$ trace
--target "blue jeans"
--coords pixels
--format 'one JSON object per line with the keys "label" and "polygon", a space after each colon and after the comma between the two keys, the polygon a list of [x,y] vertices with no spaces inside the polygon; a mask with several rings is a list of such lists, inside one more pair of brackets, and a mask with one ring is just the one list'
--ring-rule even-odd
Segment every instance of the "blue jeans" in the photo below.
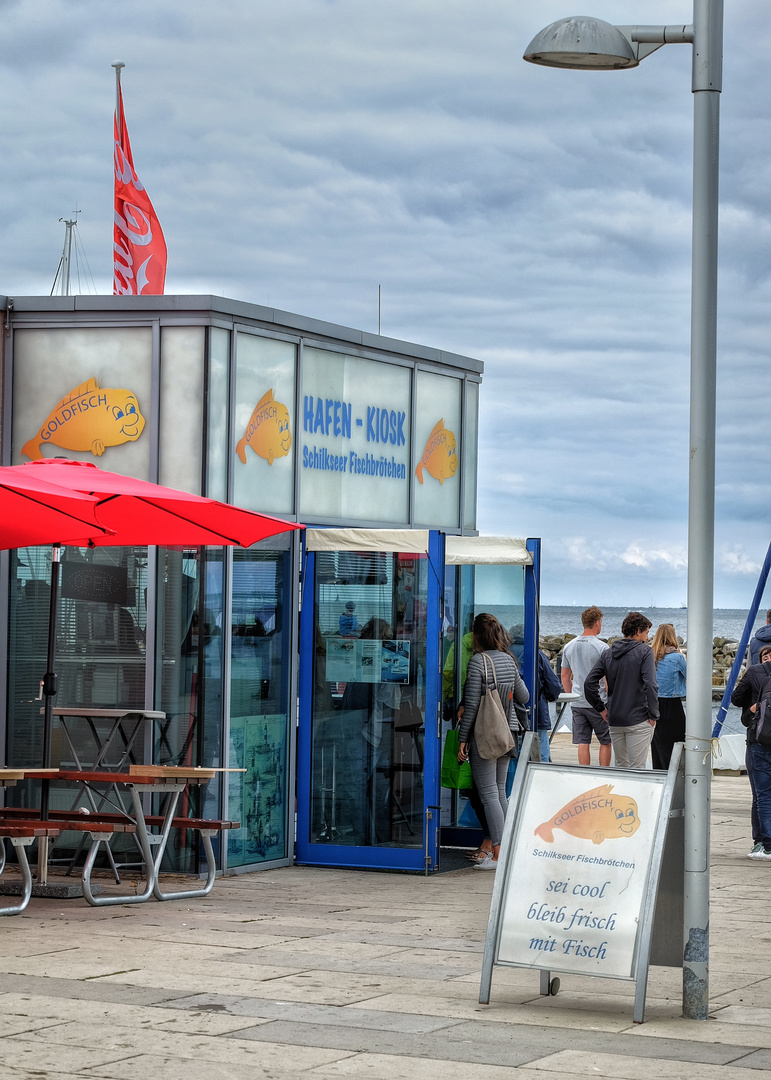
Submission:
{"label": "blue jeans", "polygon": [[550,729],[539,729],[537,733],[539,741],[540,757],[541,762],[545,763],[550,761],[550,742],[549,738],[550,734]]}
{"label": "blue jeans", "polygon": [[751,748],[752,744],[748,743],[746,747],[745,764],[752,794],[751,817],[751,824],[753,845],[759,843],[763,842],[757,808],[757,800],[754,781]]}
{"label": "blue jeans", "polygon": [[751,781],[757,805],[757,812],[760,831],[760,839],[766,849],[771,850],[771,748],[767,748],[757,743],[753,743],[748,746],[748,758],[752,767]]}

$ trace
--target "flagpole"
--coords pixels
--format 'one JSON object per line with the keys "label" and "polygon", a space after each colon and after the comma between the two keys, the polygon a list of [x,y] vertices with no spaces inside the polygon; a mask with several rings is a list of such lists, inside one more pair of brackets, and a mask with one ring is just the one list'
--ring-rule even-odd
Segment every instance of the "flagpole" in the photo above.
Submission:
{"label": "flagpole", "polygon": [[116,104],[115,108],[117,116],[119,114],[120,94],[121,69],[126,66],[124,62],[117,60],[111,66],[115,69],[116,77]]}

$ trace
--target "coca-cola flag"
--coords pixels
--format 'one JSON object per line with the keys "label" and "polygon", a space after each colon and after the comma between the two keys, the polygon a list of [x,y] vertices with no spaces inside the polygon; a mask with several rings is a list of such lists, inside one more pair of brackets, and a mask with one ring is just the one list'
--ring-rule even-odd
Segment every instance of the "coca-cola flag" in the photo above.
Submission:
{"label": "coca-cola flag", "polygon": [[114,244],[114,282],[113,293],[118,295],[163,294],[164,290],[167,256],[166,244],[160,224],[151,202],[134,169],[132,154],[124,114],[122,92],[118,84],[118,109],[115,116],[114,133],[115,203]]}

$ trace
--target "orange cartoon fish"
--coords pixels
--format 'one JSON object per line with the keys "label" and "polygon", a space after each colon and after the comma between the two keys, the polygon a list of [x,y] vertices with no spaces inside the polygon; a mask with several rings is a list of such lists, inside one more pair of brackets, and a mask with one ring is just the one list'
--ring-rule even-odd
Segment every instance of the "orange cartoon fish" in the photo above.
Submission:
{"label": "orange cartoon fish", "polygon": [[612,795],[613,785],[607,784],[577,796],[559,810],[555,816],[537,827],[534,833],[548,843],[554,843],[554,829],[560,829],[573,836],[591,840],[596,846],[608,839],[631,837],[640,826],[637,803],[632,797],[621,795]]}
{"label": "orange cartoon fish", "polygon": [[292,442],[289,413],[286,406],[274,400],[272,388],[258,402],[253,411],[243,436],[237,444],[236,451],[241,461],[246,464],[246,446],[249,445],[256,454],[265,459],[272,465],[275,458],[288,455]]}
{"label": "orange cartoon fish", "polygon": [[424,468],[436,479],[442,484],[446,478],[452,477],[457,471],[456,435],[444,427],[444,422],[442,418],[436,425],[429,436],[420,461],[415,471],[418,480],[422,485]]}
{"label": "orange cartoon fish", "polygon": [[145,418],[140,414],[137,397],[127,389],[100,388],[96,378],[91,378],[64,398],[53,408],[36,435],[22,447],[21,454],[33,460],[43,459],[41,447],[47,444],[74,451],[85,452],[90,451],[96,456],[102,456],[106,447],[137,441],[145,426]]}

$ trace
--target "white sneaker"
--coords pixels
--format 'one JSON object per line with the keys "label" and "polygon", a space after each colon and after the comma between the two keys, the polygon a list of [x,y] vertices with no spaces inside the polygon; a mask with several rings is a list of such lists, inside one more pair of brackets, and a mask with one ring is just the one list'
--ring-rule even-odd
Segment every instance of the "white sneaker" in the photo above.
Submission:
{"label": "white sneaker", "polygon": [[763,848],[761,851],[751,857],[757,860],[767,861],[771,861],[771,850]]}
{"label": "white sneaker", "polygon": [[[497,870],[498,861],[490,857],[482,861],[476,863],[472,869],[479,870],[493,871]],[[771,853],[770,851],[767,858],[771,859]]]}
{"label": "white sneaker", "polygon": [[758,854],[763,851],[763,846],[762,842],[756,842],[748,854],[747,858],[756,858]]}

